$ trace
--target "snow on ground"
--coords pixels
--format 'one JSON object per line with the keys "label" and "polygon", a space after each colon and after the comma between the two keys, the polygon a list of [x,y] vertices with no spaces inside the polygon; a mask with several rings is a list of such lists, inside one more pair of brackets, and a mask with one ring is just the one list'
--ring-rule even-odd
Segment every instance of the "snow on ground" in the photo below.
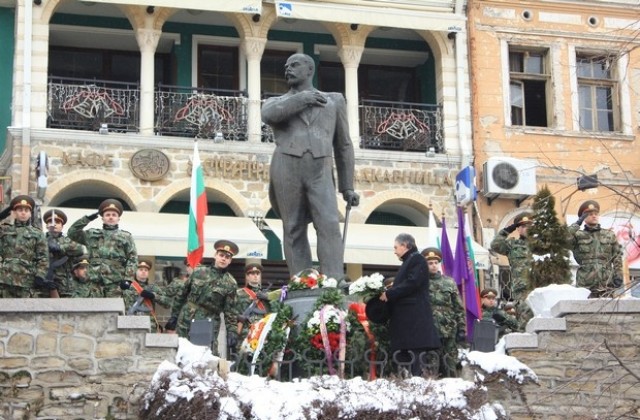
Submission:
{"label": "snow on ground", "polygon": [[[366,381],[359,378],[344,380],[329,375],[296,380],[292,382],[281,382],[260,377],[229,373],[224,380],[217,372],[219,359],[211,354],[209,349],[191,344],[187,339],[180,338],[176,364],[166,361],[161,364],[153,378],[150,391],[158,390],[163,377],[169,377],[170,385],[164,395],[166,406],[184,398],[190,401],[197,393],[212,394],[221,401],[221,419],[242,418],[242,405],[251,406],[253,418],[264,420],[290,420],[305,419],[304,412],[319,406],[317,402],[336,403],[348,412],[367,409],[385,412],[416,403],[426,404],[435,408],[467,408],[467,400],[464,393],[477,385],[471,382],[458,378],[433,380],[416,377],[403,380],[390,381],[385,379]],[[488,373],[503,372],[520,382],[526,377],[536,380],[535,374],[526,366],[513,357],[503,355],[498,352],[487,353],[464,351],[463,356],[464,362],[478,365]],[[487,403],[468,417],[474,419],[492,420],[505,413],[499,404]]]}

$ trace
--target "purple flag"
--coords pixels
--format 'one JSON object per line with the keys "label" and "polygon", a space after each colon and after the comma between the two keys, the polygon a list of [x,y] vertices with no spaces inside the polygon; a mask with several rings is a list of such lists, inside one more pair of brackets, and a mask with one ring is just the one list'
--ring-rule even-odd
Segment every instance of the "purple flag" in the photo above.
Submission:
{"label": "purple flag", "polygon": [[463,300],[466,312],[467,338],[470,343],[472,341],[473,335],[474,324],[476,320],[481,318],[481,310],[479,296],[476,286],[475,277],[475,271],[471,261],[470,255],[466,247],[465,232],[465,220],[462,208],[458,206],[457,210],[458,216],[458,230],[452,275],[456,282]]}
{"label": "purple flag", "polygon": [[448,276],[453,277],[454,258],[451,249],[446,228],[445,218],[443,216],[442,221],[442,228],[440,249],[442,254],[442,266],[443,274]]}

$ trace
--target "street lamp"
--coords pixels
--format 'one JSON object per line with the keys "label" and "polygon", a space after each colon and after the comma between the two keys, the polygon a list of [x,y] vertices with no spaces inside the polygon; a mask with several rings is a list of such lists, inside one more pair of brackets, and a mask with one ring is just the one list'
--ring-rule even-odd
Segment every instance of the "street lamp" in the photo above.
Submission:
{"label": "street lamp", "polygon": [[590,189],[597,188],[599,185],[597,174],[591,175],[582,175],[577,178],[577,187],[579,191],[584,191]]}

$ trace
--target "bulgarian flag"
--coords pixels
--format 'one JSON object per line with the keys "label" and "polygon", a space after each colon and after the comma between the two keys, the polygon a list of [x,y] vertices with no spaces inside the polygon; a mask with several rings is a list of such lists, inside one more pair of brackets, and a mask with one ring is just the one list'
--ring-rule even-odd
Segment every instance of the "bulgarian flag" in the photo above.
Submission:
{"label": "bulgarian flag", "polygon": [[192,167],[190,197],[189,226],[188,237],[187,262],[190,267],[194,268],[199,264],[202,259],[204,251],[204,220],[208,211],[207,206],[207,199],[205,191],[203,171],[200,159],[197,144],[197,140],[194,143],[194,151],[192,161]]}

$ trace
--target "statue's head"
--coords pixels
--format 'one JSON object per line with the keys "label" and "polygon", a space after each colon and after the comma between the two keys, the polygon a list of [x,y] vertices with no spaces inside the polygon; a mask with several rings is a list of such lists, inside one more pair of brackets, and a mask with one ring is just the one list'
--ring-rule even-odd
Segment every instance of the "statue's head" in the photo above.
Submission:
{"label": "statue's head", "polygon": [[287,60],[284,67],[285,73],[285,79],[290,87],[301,86],[311,84],[315,69],[315,62],[309,55],[297,53],[290,56]]}

